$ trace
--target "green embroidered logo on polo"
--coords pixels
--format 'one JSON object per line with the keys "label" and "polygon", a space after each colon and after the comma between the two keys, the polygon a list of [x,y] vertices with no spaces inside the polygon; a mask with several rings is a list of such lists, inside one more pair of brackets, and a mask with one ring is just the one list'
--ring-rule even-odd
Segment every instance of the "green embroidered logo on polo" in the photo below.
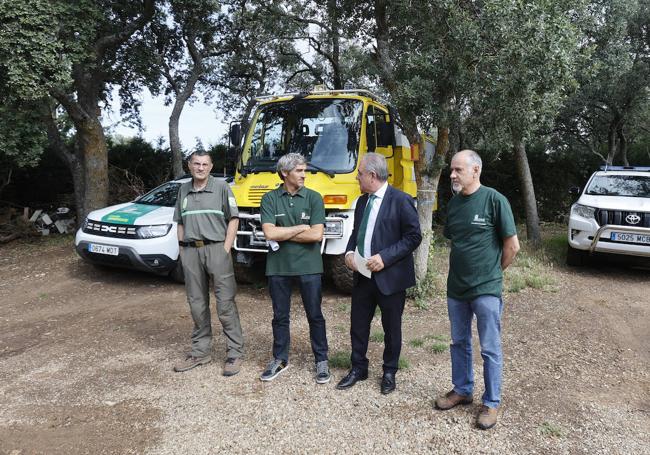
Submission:
{"label": "green embroidered logo on polo", "polygon": [[102,217],[101,221],[119,224],[134,224],[136,219],[153,211],[160,208],[161,206],[140,204],[132,204],[112,212]]}

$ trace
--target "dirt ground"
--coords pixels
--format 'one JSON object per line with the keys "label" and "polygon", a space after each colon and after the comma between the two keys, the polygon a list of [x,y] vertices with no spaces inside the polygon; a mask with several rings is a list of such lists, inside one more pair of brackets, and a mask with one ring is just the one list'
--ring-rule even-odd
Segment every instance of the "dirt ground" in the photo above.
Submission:
{"label": "dirt ground", "polygon": [[[313,360],[308,342],[308,327],[297,299],[292,314],[291,369],[271,383],[260,383],[258,376],[271,355],[271,306],[264,286],[241,286],[237,299],[248,348],[242,373],[230,379],[220,375],[224,344],[215,316],[215,362],[186,373],[173,373],[171,367],[188,346],[191,323],[182,286],[148,274],[91,267],[77,257],[68,241],[40,241],[31,244],[15,242],[0,249],[0,454],[251,453],[500,453],[650,454],[650,272],[609,266],[576,270],[557,267],[552,271],[557,285],[551,290],[525,290],[507,296],[503,322],[505,364],[503,394],[499,425],[486,433],[472,427],[482,388],[480,355],[475,351],[476,378],[475,405],[442,412],[431,409],[434,397],[450,388],[449,354],[431,349],[435,339],[445,340],[449,330],[443,294],[431,296],[428,309],[419,309],[410,301],[405,312],[403,355],[409,366],[398,373],[398,391],[386,397],[379,394],[382,343],[370,343],[371,378],[346,392],[333,388],[346,370],[334,369],[334,381],[319,387],[312,379]],[[331,354],[349,352],[349,298],[327,288],[323,302]],[[377,319],[372,331],[381,328]]]}

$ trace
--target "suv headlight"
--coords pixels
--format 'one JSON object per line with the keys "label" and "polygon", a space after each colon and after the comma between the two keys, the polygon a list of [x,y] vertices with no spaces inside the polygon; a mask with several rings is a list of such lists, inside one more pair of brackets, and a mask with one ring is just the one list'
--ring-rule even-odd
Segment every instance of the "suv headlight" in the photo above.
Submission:
{"label": "suv headlight", "polygon": [[163,225],[157,225],[141,226],[137,228],[137,236],[143,239],[162,237],[166,235],[170,230],[173,224],[165,224]]}
{"label": "suv headlight", "polygon": [[572,204],[571,211],[571,216],[579,216],[585,218],[594,218],[595,208],[579,204]]}

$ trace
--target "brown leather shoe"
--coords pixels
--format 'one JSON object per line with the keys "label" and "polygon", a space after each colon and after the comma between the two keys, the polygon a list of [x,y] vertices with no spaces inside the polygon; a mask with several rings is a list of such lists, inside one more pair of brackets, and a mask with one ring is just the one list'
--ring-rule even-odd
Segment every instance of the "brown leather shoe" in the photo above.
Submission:
{"label": "brown leather shoe", "polygon": [[481,404],[477,418],[476,424],[479,429],[486,430],[492,428],[497,422],[497,418],[498,412],[497,408],[491,408]]}
{"label": "brown leather shoe", "polygon": [[187,371],[200,365],[204,365],[213,361],[210,355],[202,357],[195,357],[190,355],[186,355],[185,359],[175,364],[173,368],[175,372],[182,372]]}
{"label": "brown leather shoe", "polygon": [[472,395],[468,396],[461,395],[452,390],[442,396],[438,397],[435,401],[435,407],[440,410],[447,410],[459,405],[471,404],[473,401]]}
{"label": "brown leather shoe", "polygon": [[241,358],[227,358],[224,365],[223,372],[223,376],[227,377],[237,375],[240,371],[242,362]]}

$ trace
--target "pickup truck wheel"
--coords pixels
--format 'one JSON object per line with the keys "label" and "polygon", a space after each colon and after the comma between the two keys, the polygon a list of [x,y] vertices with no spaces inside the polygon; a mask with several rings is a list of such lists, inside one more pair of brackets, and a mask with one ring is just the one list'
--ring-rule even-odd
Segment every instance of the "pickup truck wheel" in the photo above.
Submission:
{"label": "pickup truck wheel", "polygon": [[339,291],[350,294],[352,292],[353,284],[353,273],[345,264],[345,254],[340,254],[342,255],[331,256],[329,260],[330,267],[329,268],[329,273],[335,286]]}
{"label": "pickup truck wheel", "polygon": [[585,263],[586,251],[575,249],[568,245],[567,244],[566,264],[569,266],[583,266]]}
{"label": "pickup truck wheel", "polygon": [[175,281],[179,283],[184,283],[184,274],[180,256],[179,257],[175,266],[170,273],[170,278]]}

